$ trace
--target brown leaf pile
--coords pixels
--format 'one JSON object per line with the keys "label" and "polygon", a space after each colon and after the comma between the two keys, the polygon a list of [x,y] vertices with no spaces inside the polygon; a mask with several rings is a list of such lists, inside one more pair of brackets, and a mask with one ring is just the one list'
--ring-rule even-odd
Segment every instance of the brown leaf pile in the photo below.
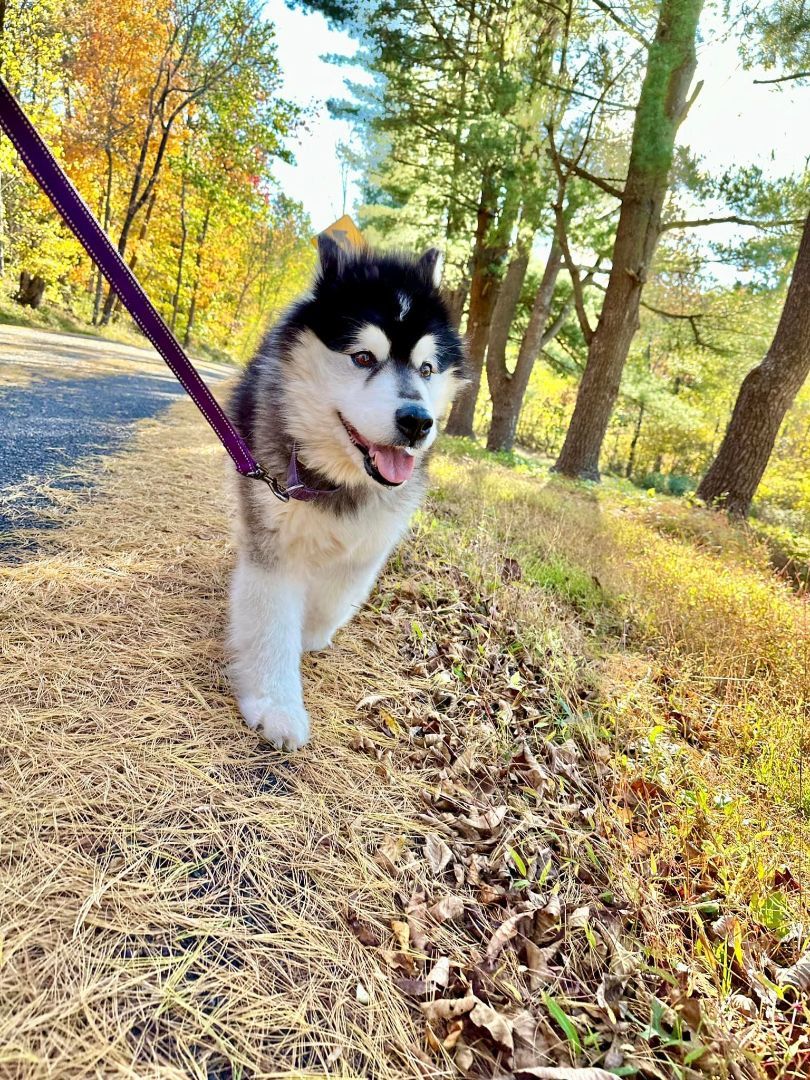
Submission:
{"label": "brown leaf pile", "polygon": [[[401,910],[390,921],[391,937],[380,949],[393,981],[424,1015],[427,1059],[476,1076],[541,1076],[593,1080],[616,1073],[657,1077],[731,1074],[747,1076],[744,1056],[710,1024],[678,972],[650,969],[637,933],[648,919],[638,896],[627,896],[612,875],[615,828],[602,800],[616,783],[603,753],[591,751],[587,727],[559,721],[585,709],[591,694],[584,665],[580,679],[561,700],[538,657],[519,645],[520,585],[483,594],[456,569],[447,566],[419,572],[426,553],[416,549],[406,558],[407,586],[387,577],[383,586],[384,619],[413,628],[400,647],[403,664],[417,686],[430,685],[405,701],[373,698],[357,704],[369,728],[353,744],[374,759],[381,777],[402,769],[420,777],[421,835],[391,839],[377,858],[396,881]],[[657,794],[637,783],[633,798],[647,801]],[[648,1022],[654,1003],[660,1002],[661,1019],[652,1030]]]}

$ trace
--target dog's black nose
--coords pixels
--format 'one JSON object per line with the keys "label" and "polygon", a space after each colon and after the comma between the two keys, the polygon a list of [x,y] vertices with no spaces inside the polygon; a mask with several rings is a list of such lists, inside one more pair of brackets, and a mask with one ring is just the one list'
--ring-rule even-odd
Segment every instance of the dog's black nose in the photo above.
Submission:
{"label": "dog's black nose", "polygon": [[405,438],[409,445],[413,446],[427,435],[433,425],[433,419],[426,409],[420,405],[410,405],[399,408],[395,415],[396,424],[400,432]]}

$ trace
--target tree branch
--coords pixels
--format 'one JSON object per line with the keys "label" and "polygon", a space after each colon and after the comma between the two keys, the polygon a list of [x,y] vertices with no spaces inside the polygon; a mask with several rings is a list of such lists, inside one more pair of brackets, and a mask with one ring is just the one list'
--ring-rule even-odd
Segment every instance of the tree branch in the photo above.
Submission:
{"label": "tree branch", "polygon": [[731,223],[758,228],[767,228],[800,225],[804,224],[804,219],[757,220],[744,218],[737,215],[731,215],[722,217],[688,220],[680,220],[664,223],[661,227],[661,232],[679,229],[685,229],[723,223]]}
{"label": "tree branch", "polygon": [[650,47],[650,42],[645,39],[643,34],[622,18],[606,3],[601,0],[592,0],[595,6],[604,13],[626,33],[632,37],[647,49]]}
{"label": "tree branch", "polygon": [[590,182],[618,200],[622,200],[623,196],[623,191],[608,181],[591,173],[583,168],[576,162],[571,159],[558,154],[558,159],[560,163],[564,165],[572,172],[581,178]]}
{"label": "tree branch", "polygon": [[810,71],[803,71],[771,79],[754,79],[752,83],[761,85],[766,84],[774,84],[806,78],[810,78]]}

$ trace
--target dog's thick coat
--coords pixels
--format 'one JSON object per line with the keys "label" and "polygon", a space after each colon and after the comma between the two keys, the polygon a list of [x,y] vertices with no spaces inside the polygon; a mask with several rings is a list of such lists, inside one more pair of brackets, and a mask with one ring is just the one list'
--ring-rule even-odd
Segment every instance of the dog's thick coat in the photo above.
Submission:
{"label": "dog's thick coat", "polygon": [[464,380],[463,350],[438,291],[439,255],[432,249],[420,259],[362,251],[348,255],[330,239],[319,241],[320,266],[311,294],[299,301],[269,334],[237,387],[232,409],[236,423],[264,468],[282,481],[295,451],[303,484],[325,493],[313,501],[280,502],[264,484],[238,477],[238,557],[231,588],[229,641],[234,686],[245,721],[277,747],[298,748],[309,739],[309,720],[303,701],[300,668],[302,651],[323,649],[366,599],[388,555],[403,534],[425,491],[425,457],[435,438],[439,420]]}

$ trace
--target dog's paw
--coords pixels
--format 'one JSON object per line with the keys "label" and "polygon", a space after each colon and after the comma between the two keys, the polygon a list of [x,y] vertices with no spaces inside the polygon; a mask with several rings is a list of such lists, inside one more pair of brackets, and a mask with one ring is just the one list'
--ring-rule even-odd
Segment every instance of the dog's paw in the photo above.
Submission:
{"label": "dog's paw", "polygon": [[330,648],[332,644],[332,634],[313,632],[305,634],[303,642],[303,650],[306,652],[318,652]]}
{"label": "dog's paw", "polygon": [[276,701],[267,697],[246,697],[239,699],[240,710],[247,725],[258,733],[269,743],[278,749],[294,750],[303,747],[309,741],[310,729],[309,717],[303,706],[295,705],[280,706]]}

